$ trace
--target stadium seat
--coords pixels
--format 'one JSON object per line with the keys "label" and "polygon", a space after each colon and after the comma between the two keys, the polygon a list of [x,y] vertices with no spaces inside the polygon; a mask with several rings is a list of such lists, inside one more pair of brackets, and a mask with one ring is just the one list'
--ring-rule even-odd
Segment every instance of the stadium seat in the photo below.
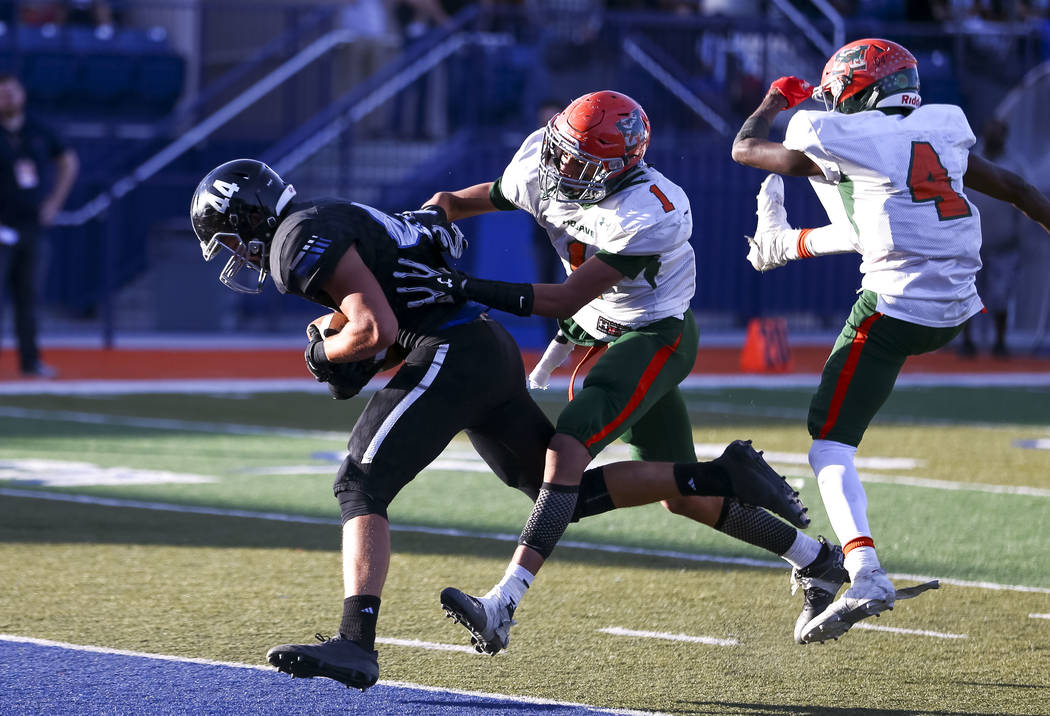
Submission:
{"label": "stadium seat", "polygon": [[165,55],[146,55],[137,59],[132,81],[132,92],[136,103],[140,109],[157,112],[166,112],[172,109],[182,93],[185,76],[185,62],[181,56],[169,54]]}
{"label": "stadium seat", "polygon": [[56,25],[49,24],[41,26],[18,25],[16,33],[16,43],[19,50],[23,52],[46,51],[57,51],[64,48],[66,39],[64,29]]}
{"label": "stadium seat", "polygon": [[27,91],[32,100],[47,105],[58,105],[70,97],[75,81],[78,61],[76,57],[68,53],[60,52],[38,52],[26,55],[23,59],[22,78]]}
{"label": "stadium seat", "polygon": [[75,99],[93,108],[105,108],[116,109],[128,98],[131,92],[133,69],[136,59],[123,54],[116,54],[108,53],[87,53],[81,56],[76,77],[76,83],[72,94]]}

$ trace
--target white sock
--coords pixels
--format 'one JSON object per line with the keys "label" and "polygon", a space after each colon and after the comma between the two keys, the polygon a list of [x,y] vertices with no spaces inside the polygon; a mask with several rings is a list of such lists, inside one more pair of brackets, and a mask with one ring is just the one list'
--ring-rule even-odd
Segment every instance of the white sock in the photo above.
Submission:
{"label": "white sock", "polygon": [[516,605],[519,604],[525,593],[531,584],[535,576],[525,568],[515,563],[511,563],[506,569],[503,579],[487,593],[485,597],[498,595]]}
{"label": "white sock", "polygon": [[840,544],[845,545],[854,538],[871,535],[866,513],[867,505],[866,495],[854,465],[855,447],[833,441],[814,440],[809,453],[809,461],[817,480],[824,506]]}
{"label": "white sock", "polygon": [[864,546],[852,549],[844,558],[844,566],[849,573],[852,581],[856,579],[857,575],[861,573],[868,573],[873,570],[880,568],[880,563],[873,547]]}
{"label": "white sock", "polygon": [[821,548],[821,544],[816,540],[804,534],[800,531],[797,531],[796,538],[790,548],[780,556],[791,564],[795,568],[800,569],[812,563],[817,557]]}

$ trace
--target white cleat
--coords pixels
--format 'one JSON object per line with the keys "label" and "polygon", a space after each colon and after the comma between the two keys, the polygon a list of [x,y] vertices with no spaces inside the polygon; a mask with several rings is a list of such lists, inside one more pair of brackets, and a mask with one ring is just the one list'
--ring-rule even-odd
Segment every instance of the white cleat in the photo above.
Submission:
{"label": "white cleat", "polygon": [[845,593],[814,618],[803,628],[798,636],[801,643],[821,643],[829,639],[838,639],[856,623],[871,616],[877,616],[884,611],[893,609],[896,597],[896,591],[883,568],[878,568],[856,576]]}

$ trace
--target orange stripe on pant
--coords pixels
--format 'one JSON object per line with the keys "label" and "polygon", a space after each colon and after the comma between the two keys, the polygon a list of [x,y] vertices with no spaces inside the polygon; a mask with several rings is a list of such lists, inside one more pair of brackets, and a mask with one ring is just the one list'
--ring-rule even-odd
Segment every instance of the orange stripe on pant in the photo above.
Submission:
{"label": "orange stripe on pant", "polygon": [[637,386],[624,409],[609,423],[584,443],[588,447],[603,439],[625,421],[641,402],[649,388],[670,357],[676,350],[681,340],[681,334],[671,346],[665,346],[658,350],[646,368]]}
{"label": "orange stripe on pant", "polygon": [[827,418],[819,433],[818,439],[823,439],[834,426],[860,357],[861,352],[870,332],[871,325],[884,314],[876,312],[863,321],[851,343],[849,355],[838,379],[829,409]]}

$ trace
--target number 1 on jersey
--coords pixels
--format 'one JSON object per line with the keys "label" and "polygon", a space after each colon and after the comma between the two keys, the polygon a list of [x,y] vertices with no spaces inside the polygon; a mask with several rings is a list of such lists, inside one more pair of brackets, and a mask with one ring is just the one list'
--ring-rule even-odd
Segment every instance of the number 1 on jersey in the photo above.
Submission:
{"label": "number 1 on jersey", "polygon": [[939,220],[943,221],[972,216],[971,208],[966,199],[952,188],[948,174],[935,150],[929,142],[912,142],[908,182],[908,186],[911,191],[913,202],[920,203],[934,201]]}

